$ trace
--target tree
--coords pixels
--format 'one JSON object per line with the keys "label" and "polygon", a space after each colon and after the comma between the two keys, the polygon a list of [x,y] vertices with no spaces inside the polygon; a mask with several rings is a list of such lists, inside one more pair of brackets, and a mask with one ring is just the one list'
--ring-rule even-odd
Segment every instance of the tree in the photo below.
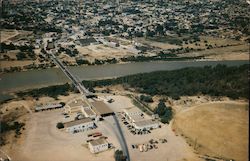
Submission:
{"label": "tree", "polygon": [[56,127],[59,129],[60,129],[64,128],[64,124],[62,122],[58,122],[60,123],[57,123]]}
{"label": "tree", "polygon": [[156,108],[154,113],[158,114],[160,116],[162,123],[169,123],[169,122],[172,118],[172,108],[168,107],[167,108],[165,104],[161,99],[157,107],[158,108]]}
{"label": "tree", "polygon": [[17,60],[22,60],[26,58],[27,58],[26,54],[22,52],[18,52],[16,56],[17,58]]}
{"label": "tree", "polygon": [[153,101],[152,97],[151,96],[141,95],[140,98],[140,100],[148,103],[152,103]]}
{"label": "tree", "polygon": [[119,150],[116,150],[114,155],[115,159],[115,161],[126,161],[126,156],[124,156],[123,151]]}
{"label": "tree", "polygon": [[64,102],[60,102],[60,103],[64,108],[65,104]]}

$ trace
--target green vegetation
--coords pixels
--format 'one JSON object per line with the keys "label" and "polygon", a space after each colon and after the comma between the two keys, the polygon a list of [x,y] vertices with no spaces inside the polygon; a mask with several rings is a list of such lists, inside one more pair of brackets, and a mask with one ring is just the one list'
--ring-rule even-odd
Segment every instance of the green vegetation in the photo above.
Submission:
{"label": "green vegetation", "polygon": [[74,90],[72,86],[69,84],[67,83],[63,85],[59,85],[51,86],[37,89],[29,90],[31,91],[22,92],[18,92],[17,95],[18,97],[31,96],[37,98],[43,96],[47,96],[51,97],[56,98],[60,95],[68,95],[68,93],[73,91]]}
{"label": "green vegetation", "polygon": [[[20,133],[21,129],[26,125],[24,123],[20,123],[17,121],[14,122],[10,124],[9,123],[4,121],[0,121],[0,134],[4,134],[6,132],[10,131],[15,130],[15,137],[19,137],[17,136],[21,135],[21,131]],[[1,135],[0,140],[0,146],[1,146],[5,145],[5,141],[3,137]]]}
{"label": "green vegetation", "polygon": [[165,43],[173,44],[178,45],[182,45],[182,40],[177,38],[171,37],[156,36],[154,37],[147,37],[147,39],[154,41]]}
{"label": "green vegetation", "polygon": [[240,97],[249,98],[249,88],[248,71],[249,65],[247,65],[228,67],[224,65],[218,65],[214,67],[209,66],[201,67],[193,67],[170,71],[161,71],[134,75],[122,77],[114,79],[99,80],[93,81],[83,81],[83,84],[87,86],[90,85],[94,87],[97,86],[104,86],[118,84],[128,85],[129,86],[136,89],[139,93],[145,93],[151,95],[164,95],[172,97],[174,99],[179,99],[180,96],[189,96],[202,94],[206,95],[215,96],[227,96],[233,99],[236,99]]}
{"label": "green vegetation", "polygon": [[26,54],[23,52],[19,52],[16,54],[17,60],[23,60],[27,58]]}
{"label": "green vegetation", "polygon": [[140,98],[140,100],[148,103],[152,103],[153,101],[152,97],[150,96],[145,95],[141,95]]}
{"label": "green vegetation", "polygon": [[123,151],[119,150],[116,150],[114,155],[115,159],[115,161],[126,161],[127,160],[125,154],[124,156]]}
{"label": "green vegetation", "polygon": [[64,124],[62,122],[58,122],[60,123],[57,123],[56,127],[59,129],[60,129],[64,128]]}
{"label": "green vegetation", "polygon": [[91,65],[91,63],[87,60],[81,59],[77,59],[76,62],[78,65],[83,65],[84,64]]}
{"label": "green vegetation", "polygon": [[[124,62],[137,62],[154,61],[172,61],[189,60],[199,59],[203,58],[203,56],[191,57],[178,57],[172,54],[161,54],[161,53],[156,56],[145,56],[141,55],[137,56],[130,56],[121,58],[121,61]],[[186,51],[186,49],[185,48],[185,52],[190,52],[188,51],[190,50]],[[177,49],[176,51],[178,51]]]}
{"label": "green vegetation", "polygon": [[172,108],[168,107],[166,107],[165,103],[162,101],[160,101],[158,105],[155,109],[154,113],[159,115],[160,119],[161,117],[161,122],[163,123],[167,123],[167,125],[172,118],[173,117]]}

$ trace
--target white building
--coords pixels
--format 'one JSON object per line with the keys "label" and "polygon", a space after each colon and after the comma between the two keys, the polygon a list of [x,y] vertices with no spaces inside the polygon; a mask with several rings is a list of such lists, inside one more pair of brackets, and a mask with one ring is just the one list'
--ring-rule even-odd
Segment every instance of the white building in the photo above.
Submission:
{"label": "white building", "polygon": [[160,124],[159,123],[158,121],[154,121],[151,119],[147,120],[143,120],[136,122],[133,123],[133,126],[137,129],[141,130],[146,129],[146,130],[158,128]]}
{"label": "white building", "polygon": [[93,121],[91,120],[93,119],[87,118],[83,118],[85,119],[75,120],[68,122],[64,123],[64,126],[67,132],[73,133],[82,131],[86,130],[90,128],[93,128],[95,125]]}
{"label": "white building", "polygon": [[108,141],[107,143],[106,139],[102,138],[100,138],[96,140],[89,141],[88,145],[91,152],[92,153],[96,153],[101,152],[107,150],[108,150]]}
{"label": "white building", "polygon": [[139,120],[143,118],[142,115],[143,117],[143,113],[136,107],[130,107],[123,110],[124,114],[125,112],[125,117],[131,121],[132,122],[138,121]]}
{"label": "white building", "polygon": [[64,110],[65,113],[72,113],[83,112],[83,108],[88,107],[89,107],[88,105],[84,100],[80,99],[75,99],[71,101],[65,105]]}
{"label": "white building", "polygon": [[123,110],[123,111],[125,115],[125,116],[129,122],[131,122],[134,127],[139,130],[143,130],[146,129],[146,130],[158,128],[160,125],[158,121],[152,119],[148,119],[147,120],[146,115],[145,115],[136,107],[129,107],[131,108],[127,108]]}

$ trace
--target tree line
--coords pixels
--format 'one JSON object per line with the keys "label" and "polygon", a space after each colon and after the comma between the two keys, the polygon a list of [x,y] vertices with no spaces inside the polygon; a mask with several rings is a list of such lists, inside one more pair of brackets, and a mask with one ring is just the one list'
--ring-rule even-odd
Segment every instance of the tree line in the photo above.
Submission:
{"label": "tree line", "polygon": [[164,95],[172,97],[174,99],[179,99],[180,96],[189,96],[203,94],[203,95],[218,96],[225,96],[229,97],[233,99],[244,98],[249,98],[249,87],[248,72],[249,64],[244,65],[228,67],[228,66],[220,64],[214,67],[209,66],[201,67],[193,67],[185,68],[177,70],[169,71],[158,71],[156,72],[139,74],[121,77],[113,79],[98,80],[88,81],[83,81],[83,84],[88,87],[115,85],[116,84],[122,84],[134,88],[139,92],[151,95]]}

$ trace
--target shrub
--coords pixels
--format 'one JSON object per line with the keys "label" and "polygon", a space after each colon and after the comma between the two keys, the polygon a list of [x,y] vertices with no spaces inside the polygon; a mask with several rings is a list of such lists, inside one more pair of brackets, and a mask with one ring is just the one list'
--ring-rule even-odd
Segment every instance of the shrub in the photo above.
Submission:
{"label": "shrub", "polygon": [[58,122],[60,123],[57,123],[56,127],[59,129],[60,129],[64,128],[64,124],[62,122]]}
{"label": "shrub", "polygon": [[126,156],[124,156],[123,151],[119,150],[116,150],[114,155],[115,159],[115,161],[126,161]]}
{"label": "shrub", "polygon": [[140,98],[140,100],[148,103],[152,103],[153,101],[152,97],[151,96],[141,95]]}

